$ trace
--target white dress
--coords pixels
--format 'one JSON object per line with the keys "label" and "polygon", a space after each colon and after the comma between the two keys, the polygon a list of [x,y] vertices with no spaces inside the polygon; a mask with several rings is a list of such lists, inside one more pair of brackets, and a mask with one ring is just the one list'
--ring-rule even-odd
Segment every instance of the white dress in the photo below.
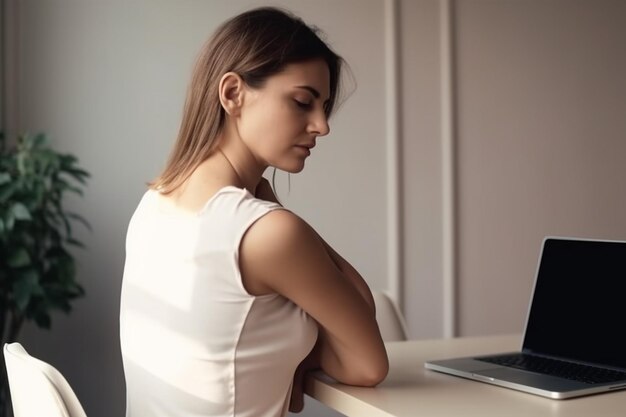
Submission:
{"label": "white dress", "polygon": [[243,235],[254,222],[272,210],[281,209],[279,205],[257,199],[244,189],[228,186],[216,193],[197,214],[168,211],[161,206],[157,191],[146,191],[130,222],[126,242],[126,259],[122,286],[120,320],[121,348],[126,382],[127,402],[127,417],[229,416],[238,417],[283,416],[287,413],[294,370],[311,350],[317,338],[317,326],[313,319],[295,304],[280,295],[255,296],[248,294],[242,283],[238,261],[238,249]]}

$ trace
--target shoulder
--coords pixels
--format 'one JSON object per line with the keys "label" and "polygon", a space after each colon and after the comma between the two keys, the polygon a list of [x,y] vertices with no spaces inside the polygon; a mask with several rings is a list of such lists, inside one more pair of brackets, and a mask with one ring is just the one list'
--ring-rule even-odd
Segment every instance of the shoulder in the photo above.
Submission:
{"label": "shoulder", "polygon": [[250,287],[263,288],[269,292],[276,292],[289,297],[289,288],[295,285],[300,286],[311,280],[316,281],[319,276],[334,275],[334,266],[316,232],[301,218],[288,210],[278,209],[269,212],[257,220],[247,231],[240,244],[240,266],[244,280]]}
{"label": "shoulder", "polygon": [[264,258],[269,257],[270,259],[283,258],[293,251],[305,246],[315,245],[319,244],[321,249],[323,248],[312,228],[302,219],[292,212],[285,209],[276,209],[268,212],[257,220],[247,231],[242,241],[242,250],[246,251],[248,255]]}
{"label": "shoulder", "polygon": [[[293,238],[310,229],[310,226],[302,219],[294,213],[285,208],[281,208],[270,211],[265,215],[258,219],[249,232],[254,235],[263,235],[268,233],[273,234],[280,234],[284,235],[283,238]],[[263,204],[274,205],[276,204],[262,200],[256,200]]]}

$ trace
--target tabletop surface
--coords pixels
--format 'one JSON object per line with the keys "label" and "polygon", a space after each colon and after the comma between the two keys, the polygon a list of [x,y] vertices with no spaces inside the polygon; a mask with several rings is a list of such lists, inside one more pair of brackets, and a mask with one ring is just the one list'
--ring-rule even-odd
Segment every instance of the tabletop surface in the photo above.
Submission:
{"label": "tabletop surface", "polygon": [[461,356],[468,356],[520,350],[521,344],[521,335],[481,337],[401,342],[391,342],[386,344],[390,362],[390,371],[385,381],[375,388],[354,387],[337,383],[320,372],[308,378],[306,390],[308,394],[330,407],[349,416],[395,416],[399,417],[434,416],[548,416],[586,417],[591,416],[626,416],[626,390],[564,400],[555,400],[432,371],[424,368],[424,361]]}

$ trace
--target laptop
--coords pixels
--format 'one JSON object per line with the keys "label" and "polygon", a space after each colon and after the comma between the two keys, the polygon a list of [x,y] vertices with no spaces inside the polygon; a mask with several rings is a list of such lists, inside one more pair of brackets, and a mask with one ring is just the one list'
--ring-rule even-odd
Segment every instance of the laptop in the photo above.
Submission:
{"label": "laptop", "polygon": [[609,241],[548,237],[543,240],[521,351],[492,355],[429,361],[424,365],[428,369],[522,391],[554,399],[564,399],[626,388],[626,336],[624,332],[626,321],[626,241]]}

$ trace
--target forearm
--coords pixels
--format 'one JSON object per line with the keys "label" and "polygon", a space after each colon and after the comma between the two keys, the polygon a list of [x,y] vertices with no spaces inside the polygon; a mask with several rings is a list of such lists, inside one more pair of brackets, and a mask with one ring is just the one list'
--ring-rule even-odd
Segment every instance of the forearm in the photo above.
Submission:
{"label": "forearm", "polygon": [[372,358],[366,365],[354,357],[353,351],[339,341],[338,337],[333,337],[324,330],[326,329],[320,328],[316,349],[320,368],[328,375],[341,382],[347,384],[361,386],[373,386],[378,384],[384,377],[377,373],[374,369],[384,369],[385,376],[388,369],[388,362],[386,353],[372,354],[376,349],[376,344],[368,345],[371,350],[369,354]]}

